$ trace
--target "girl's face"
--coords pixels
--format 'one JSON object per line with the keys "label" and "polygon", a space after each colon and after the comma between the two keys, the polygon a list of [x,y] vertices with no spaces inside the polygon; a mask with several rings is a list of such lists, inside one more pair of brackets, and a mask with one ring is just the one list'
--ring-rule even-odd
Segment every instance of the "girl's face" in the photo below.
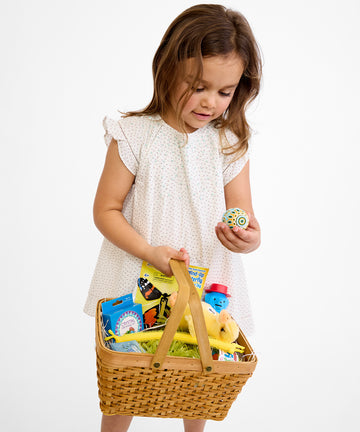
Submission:
{"label": "girl's face", "polygon": [[[203,59],[203,75],[200,83],[182,110],[181,117],[185,124],[187,133],[190,133],[204,126],[224,113],[231,101],[244,69],[242,61],[238,55],[234,54],[226,56],[218,56],[208,57]],[[166,117],[166,121],[175,129],[180,130],[175,117],[176,108],[181,97],[188,88],[192,80],[191,73],[193,59],[187,59],[185,65],[186,75],[180,78],[176,88],[171,99],[173,113]]]}

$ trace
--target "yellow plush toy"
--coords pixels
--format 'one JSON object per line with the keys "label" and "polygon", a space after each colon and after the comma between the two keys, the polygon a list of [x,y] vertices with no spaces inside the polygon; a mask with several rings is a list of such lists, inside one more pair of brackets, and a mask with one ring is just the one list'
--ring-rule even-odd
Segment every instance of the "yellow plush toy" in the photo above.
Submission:
{"label": "yellow plush toy", "polygon": [[[202,305],[208,336],[224,342],[230,343],[238,339],[239,334],[239,327],[228,312],[224,309],[219,313],[214,310],[209,304],[202,301]],[[187,305],[183,316],[179,325],[179,329],[184,330],[188,330],[191,336],[195,337],[195,331],[189,305]],[[177,292],[173,292],[169,298],[169,303],[172,308],[176,302]]]}

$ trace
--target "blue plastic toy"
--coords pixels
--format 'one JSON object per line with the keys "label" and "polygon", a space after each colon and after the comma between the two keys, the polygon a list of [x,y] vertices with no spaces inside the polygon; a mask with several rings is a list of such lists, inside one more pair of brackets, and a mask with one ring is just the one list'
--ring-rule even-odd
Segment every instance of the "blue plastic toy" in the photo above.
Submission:
{"label": "blue plastic toy", "polygon": [[227,292],[227,286],[213,283],[210,288],[205,290],[206,294],[204,300],[207,304],[210,304],[219,314],[222,309],[226,309],[229,303],[229,299],[227,298],[231,296]]}

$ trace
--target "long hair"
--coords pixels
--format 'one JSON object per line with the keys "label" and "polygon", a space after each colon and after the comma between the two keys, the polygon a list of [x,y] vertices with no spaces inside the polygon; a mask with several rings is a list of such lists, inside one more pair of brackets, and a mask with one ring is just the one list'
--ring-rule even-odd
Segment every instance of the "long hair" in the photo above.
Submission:
{"label": "long hair", "polygon": [[220,130],[222,139],[225,137],[224,129],[229,128],[238,138],[238,142],[232,145],[221,140],[223,153],[234,154],[239,157],[246,152],[251,132],[245,116],[246,109],[250,102],[254,100],[258,94],[260,89],[262,66],[260,51],[248,22],[241,13],[228,9],[221,5],[211,4],[200,4],[188,8],[172,22],[163,37],[154,57],[152,67],[154,87],[152,100],[145,109],[126,113],[126,116],[159,114],[163,116],[171,110],[171,95],[175,88],[179,76],[184,73],[184,60],[191,58],[194,59],[193,83],[189,83],[189,88],[181,97],[176,112],[176,117],[181,130],[185,131],[185,125],[181,118],[181,111],[191,96],[201,79],[203,68],[202,59],[206,57],[219,56],[224,56],[234,53],[240,57],[243,63],[244,71],[230,104],[224,114],[213,121],[216,128]]}

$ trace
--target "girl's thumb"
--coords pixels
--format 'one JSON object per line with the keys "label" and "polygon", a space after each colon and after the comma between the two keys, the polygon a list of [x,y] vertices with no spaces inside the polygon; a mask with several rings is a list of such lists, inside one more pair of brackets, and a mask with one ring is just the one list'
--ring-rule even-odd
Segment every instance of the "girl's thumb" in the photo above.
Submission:
{"label": "girl's thumb", "polygon": [[183,248],[181,248],[177,253],[177,259],[184,261],[187,267],[189,267],[190,260],[188,252]]}
{"label": "girl's thumb", "polygon": [[177,259],[183,259],[184,257],[184,253],[181,251],[177,251],[176,258]]}

